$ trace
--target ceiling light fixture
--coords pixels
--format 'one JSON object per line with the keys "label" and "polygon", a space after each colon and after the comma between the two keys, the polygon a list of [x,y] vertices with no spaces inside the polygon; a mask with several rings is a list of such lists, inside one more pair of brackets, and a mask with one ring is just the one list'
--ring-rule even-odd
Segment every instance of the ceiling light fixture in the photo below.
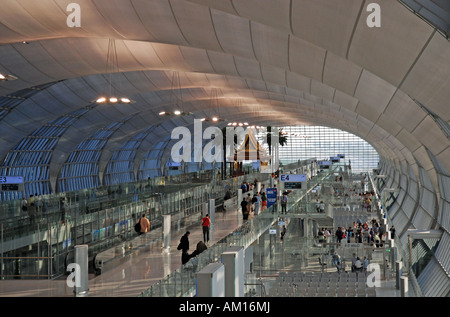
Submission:
{"label": "ceiling light fixture", "polygon": [[[183,106],[183,101],[181,85],[180,81],[179,74],[178,72],[173,72],[172,78],[171,99],[170,105],[175,105],[173,106],[178,107],[178,109],[171,111],[166,110],[158,112],[160,116],[166,115],[167,116],[185,116],[192,115],[192,112],[190,112],[184,111]],[[175,93],[175,88],[177,88],[178,88],[180,95],[179,99],[178,97]],[[176,83],[176,79],[178,84],[177,87],[175,87]]]}
{"label": "ceiling light fixture", "polygon": [[216,114],[212,114],[200,120],[204,121],[216,123],[225,121],[222,117],[221,119],[218,103],[218,96],[217,89],[212,87],[211,92],[210,101],[208,109],[215,109]]}
{"label": "ceiling light fixture", "polygon": [[18,78],[10,74],[6,74],[0,73],[0,81],[8,81],[17,80]]}
{"label": "ceiling light fixture", "polygon": [[255,128],[259,129],[264,127],[260,126],[254,126],[256,125],[249,126],[249,123],[247,122],[230,122],[226,125],[231,126],[241,126],[239,127],[248,126],[250,128],[256,129]]}
{"label": "ceiling light fixture", "polygon": [[[134,103],[134,101],[127,97],[124,97],[120,90],[121,90],[120,71],[117,54],[116,44],[114,39],[109,39],[107,54],[106,68],[105,73],[105,80],[104,91],[101,97],[97,98],[94,102],[100,104],[127,104]],[[116,76],[117,78],[119,90],[113,88],[113,82],[115,79]]]}

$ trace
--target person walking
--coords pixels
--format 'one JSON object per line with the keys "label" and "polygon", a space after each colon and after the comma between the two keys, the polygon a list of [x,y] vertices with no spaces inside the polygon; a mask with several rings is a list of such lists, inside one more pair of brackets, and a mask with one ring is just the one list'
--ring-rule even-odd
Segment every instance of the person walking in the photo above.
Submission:
{"label": "person walking", "polygon": [[287,211],[287,203],[288,201],[287,194],[288,193],[284,192],[281,198],[281,213],[286,213]]}
{"label": "person walking", "polygon": [[262,193],[260,198],[261,198],[262,211],[265,211],[263,210],[267,209],[267,197],[265,192]]}
{"label": "person walking", "polygon": [[282,240],[283,240],[286,233],[287,229],[285,225],[283,225],[283,227],[281,231],[280,238]]}
{"label": "person walking", "polygon": [[140,222],[140,232],[137,234],[140,235],[144,234],[150,231],[150,222],[147,218],[145,212],[140,219],[137,221]]}
{"label": "person walking", "polygon": [[245,220],[249,219],[248,218],[249,212],[248,213],[248,208],[247,204],[248,204],[245,198],[244,197],[241,203],[241,207],[244,221]]}
{"label": "person walking", "polygon": [[261,199],[260,194],[258,193],[254,195],[254,199],[255,197],[256,199],[254,203],[254,214],[255,216],[258,215],[260,209]]}
{"label": "person walking", "polygon": [[395,231],[396,231],[394,226],[392,225],[391,229],[390,227],[391,239],[394,239],[395,237]]}
{"label": "person walking", "polygon": [[190,232],[188,231],[181,237],[180,242],[177,248],[177,250],[181,250],[182,252],[182,258],[181,256],[182,263],[183,265],[187,263],[189,261],[190,257],[188,253],[189,247],[189,238]]}
{"label": "person walking", "polygon": [[209,216],[209,214],[206,214],[206,216],[202,218],[202,219],[203,239],[205,244],[209,245],[210,231],[210,226],[211,222]]}

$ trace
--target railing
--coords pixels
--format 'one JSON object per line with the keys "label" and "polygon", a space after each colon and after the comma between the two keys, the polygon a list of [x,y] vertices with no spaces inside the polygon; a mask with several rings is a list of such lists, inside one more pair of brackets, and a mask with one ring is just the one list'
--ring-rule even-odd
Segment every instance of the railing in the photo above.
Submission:
{"label": "railing", "polygon": [[[92,258],[98,253],[135,237],[134,224],[142,213],[146,212],[150,218],[152,229],[161,226],[163,214],[177,214],[182,213],[184,217],[201,213],[203,206],[210,198],[222,198],[227,188],[235,193],[243,181],[251,182],[256,178],[261,181],[268,181],[270,174],[253,173],[243,176],[222,180],[213,180],[207,184],[190,185],[168,184],[155,186],[159,181],[152,180],[125,185],[109,186],[106,192],[104,187],[97,190],[87,190],[66,194],[71,202],[63,214],[59,208],[59,193],[43,201],[48,203],[33,216],[23,215],[10,219],[4,219],[0,225],[1,255],[0,278],[16,278],[20,276],[17,272],[29,272],[21,277],[41,277],[53,278],[65,273],[65,268],[73,256],[73,249],[76,244],[89,244],[89,257]],[[41,259],[39,265],[24,259],[37,259],[41,257],[49,260],[45,262]],[[10,210],[16,202],[8,202],[6,210]],[[91,206],[98,203],[97,207],[87,210],[85,206]],[[182,180],[186,178],[180,177],[175,180]],[[90,199],[91,193],[95,197]]]}
{"label": "railing", "polygon": [[[253,243],[263,234],[275,224],[278,219],[279,212],[281,209],[280,204],[276,203],[263,211],[253,218],[245,222],[236,230],[222,239],[200,254],[193,258],[187,263],[164,278],[140,294],[140,297],[190,297],[195,295],[195,274],[207,265],[219,261],[223,252],[227,250],[230,246],[241,246],[245,249]],[[289,195],[289,202],[287,208],[288,213],[293,212],[299,202],[305,195],[305,191],[292,191]],[[323,180],[329,172],[327,171],[314,178],[309,189],[310,190]]]}

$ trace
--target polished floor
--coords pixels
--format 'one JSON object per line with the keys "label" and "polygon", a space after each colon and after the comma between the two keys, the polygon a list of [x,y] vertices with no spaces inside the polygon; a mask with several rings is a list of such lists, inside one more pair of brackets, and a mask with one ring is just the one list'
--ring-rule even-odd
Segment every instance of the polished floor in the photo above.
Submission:
{"label": "polished floor", "polygon": [[[187,229],[191,232],[189,239],[191,247],[190,253],[194,250],[196,244],[203,239],[201,225],[199,224],[181,230],[172,234],[170,251],[163,251],[160,244],[154,244],[134,254],[127,256],[125,262],[117,265],[97,276],[92,274],[89,278],[89,292],[82,296],[91,297],[136,297],[145,290],[175,270],[181,267],[181,252],[176,249],[180,238]],[[75,297],[73,289],[67,285],[65,277],[57,280],[0,280],[0,297]],[[236,210],[228,210],[224,213],[219,211],[215,216],[215,224],[211,233],[210,241],[211,245],[223,238],[240,226],[243,222],[241,213]],[[382,281],[382,287],[377,288],[377,297],[399,297],[399,291],[395,289],[395,281],[392,277],[389,281]]]}
{"label": "polished floor", "polygon": [[[126,262],[116,266],[97,276],[90,275],[88,284],[89,290],[86,296],[93,297],[135,297],[154,284],[175,270],[181,267],[181,252],[176,249],[180,239],[186,230],[190,231],[190,252],[194,251],[197,242],[203,240],[201,224],[190,226],[172,234],[171,241],[171,246],[168,252],[161,249],[160,244],[155,244],[135,254],[128,255]],[[5,297],[74,297],[73,288],[67,286],[66,279],[62,278],[57,280],[0,280],[0,296]],[[241,213],[236,210],[228,210],[224,212],[216,212],[215,217],[215,224],[211,229],[210,246],[229,234],[241,225],[243,221]]]}

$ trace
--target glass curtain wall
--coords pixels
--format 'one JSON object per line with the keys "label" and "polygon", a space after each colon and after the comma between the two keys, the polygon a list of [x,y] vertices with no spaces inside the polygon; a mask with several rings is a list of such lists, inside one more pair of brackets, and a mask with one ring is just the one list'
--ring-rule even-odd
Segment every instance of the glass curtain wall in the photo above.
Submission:
{"label": "glass curtain wall", "polygon": [[339,154],[345,154],[345,160],[350,162],[353,173],[366,172],[378,167],[379,155],[371,145],[357,136],[345,131],[321,126],[288,126],[281,128],[283,132],[287,137],[287,144],[279,147],[279,155],[280,161],[284,164],[312,158],[322,159],[326,160]]}

